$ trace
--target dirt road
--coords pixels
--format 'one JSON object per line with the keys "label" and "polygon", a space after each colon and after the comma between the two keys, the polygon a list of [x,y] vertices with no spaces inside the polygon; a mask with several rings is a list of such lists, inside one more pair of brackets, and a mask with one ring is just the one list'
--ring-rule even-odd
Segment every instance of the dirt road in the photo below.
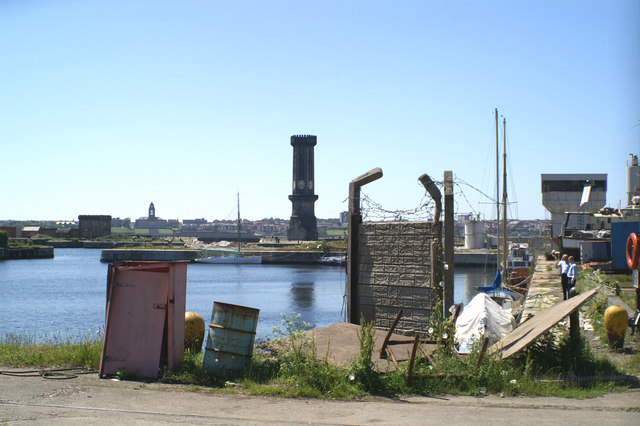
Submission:
{"label": "dirt road", "polygon": [[69,380],[51,380],[40,377],[15,377],[2,374],[0,378],[0,423],[113,424],[148,424],[171,423],[206,424],[328,424],[347,425],[370,424],[400,425],[415,424],[536,424],[617,424],[640,425],[640,391],[631,391],[588,400],[577,400],[557,398],[439,396],[435,397],[406,396],[396,399],[376,399],[355,402],[255,397],[235,394],[223,395],[186,386],[99,379],[96,374],[83,375]]}

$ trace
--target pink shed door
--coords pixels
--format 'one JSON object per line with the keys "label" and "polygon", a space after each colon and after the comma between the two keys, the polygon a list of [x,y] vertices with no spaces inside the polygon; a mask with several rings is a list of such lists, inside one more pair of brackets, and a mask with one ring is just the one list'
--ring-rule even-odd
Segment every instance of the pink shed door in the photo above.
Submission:
{"label": "pink shed door", "polygon": [[116,374],[120,368],[126,373],[141,377],[157,378],[160,361],[167,308],[169,280],[167,273],[153,272],[142,270],[125,270],[128,268],[116,268],[116,282],[112,282],[111,297],[108,302],[103,353],[100,374]]}
{"label": "pink shed door", "polygon": [[185,319],[186,294],[187,262],[170,262],[170,271],[171,281],[169,285],[169,300],[167,322],[167,366],[169,371],[173,371],[181,366],[183,362],[185,348],[184,347]]}

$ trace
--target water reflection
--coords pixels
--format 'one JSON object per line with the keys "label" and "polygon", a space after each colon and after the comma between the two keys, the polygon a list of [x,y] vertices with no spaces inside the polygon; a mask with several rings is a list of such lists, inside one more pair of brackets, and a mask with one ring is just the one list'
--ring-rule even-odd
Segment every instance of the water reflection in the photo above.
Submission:
{"label": "water reflection", "polygon": [[495,274],[495,268],[490,268],[467,266],[458,266],[455,268],[454,279],[454,303],[460,303],[467,304],[477,293],[477,287],[487,285],[492,282]]}
{"label": "water reflection", "polygon": [[293,282],[291,286],[290,292],[292,296],[292,305],[293,311],[300,312],[300,311],[312,309],[314,304],[314,282]]}

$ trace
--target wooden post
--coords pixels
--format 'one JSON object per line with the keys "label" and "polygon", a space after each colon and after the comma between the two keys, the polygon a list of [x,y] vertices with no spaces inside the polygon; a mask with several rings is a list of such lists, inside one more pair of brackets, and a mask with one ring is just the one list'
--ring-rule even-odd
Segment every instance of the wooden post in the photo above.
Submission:
{"label": "wooden post", "polygon": [[379,168],[375,168],[351,181],[349,185],[349,213],[347,255],[347,319],[350,323],[359,324],[360,318],[360,311],[358,303],[357,278],[357,271],[359,232],[360,225],[362,221],[360,206],[360,188],[365,185],[382,177],[382,170]]}
{"label": "wooden post", "polygon": [[[579,306],[571,313],[569,318],[570,320],[570,338],[572,341],[576,341],[579,339],[580,335],[579,312]],[[572,287],[569,292],[569,298],[575,297],[576,293],[575,287]]]}
{"label": "wooden post", "polygon": [[435,205],[434,218],[434,225],[439,224],[440,222],[440,217],[442,210],[442,199],[441,192],[432,180],[427,174],[424,174],[419,177],[419,180],[425,188],[434,201]]}
{"label": "wooden post", "polygon": [[444,273],[444,300],[443,300],[445,315],[450,315],[448,310],[453,304],[454,270],[454,201],[453,180],[452,171],[445,171],[444,174],[444,262],[446,266]]}
{"label": "wooden post", "polygon": [[414,340],[414,343],[412,349],[411,356],[409,362],[407,374],[407,379],[406,383],[410,386],[413,378],[413,370],[417,349],[420,342],[420,334],[416,333]]}
{"label": "wooden post", "polygon": [[396,316],[391,326],[386,335],[381,348],[379,351],[379,354],[380,358],[386,359],[387,355],[387,354],[386,350],[390,339],[403,313],[403,310],[400,310]]}

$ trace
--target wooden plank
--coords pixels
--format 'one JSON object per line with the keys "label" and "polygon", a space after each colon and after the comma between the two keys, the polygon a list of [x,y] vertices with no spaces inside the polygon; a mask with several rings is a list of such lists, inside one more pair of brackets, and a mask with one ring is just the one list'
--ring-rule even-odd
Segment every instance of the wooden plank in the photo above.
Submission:
{"label": "wooden plank", "polygon": [[514,330],[490,348],[489,353],[494,353],[502,349],[502,358],[505,359],[513,355],[534,342],[537,338],[580,307],[598,292],[599,288],[597,288],[561,302],[537,314],[532,318]]}

